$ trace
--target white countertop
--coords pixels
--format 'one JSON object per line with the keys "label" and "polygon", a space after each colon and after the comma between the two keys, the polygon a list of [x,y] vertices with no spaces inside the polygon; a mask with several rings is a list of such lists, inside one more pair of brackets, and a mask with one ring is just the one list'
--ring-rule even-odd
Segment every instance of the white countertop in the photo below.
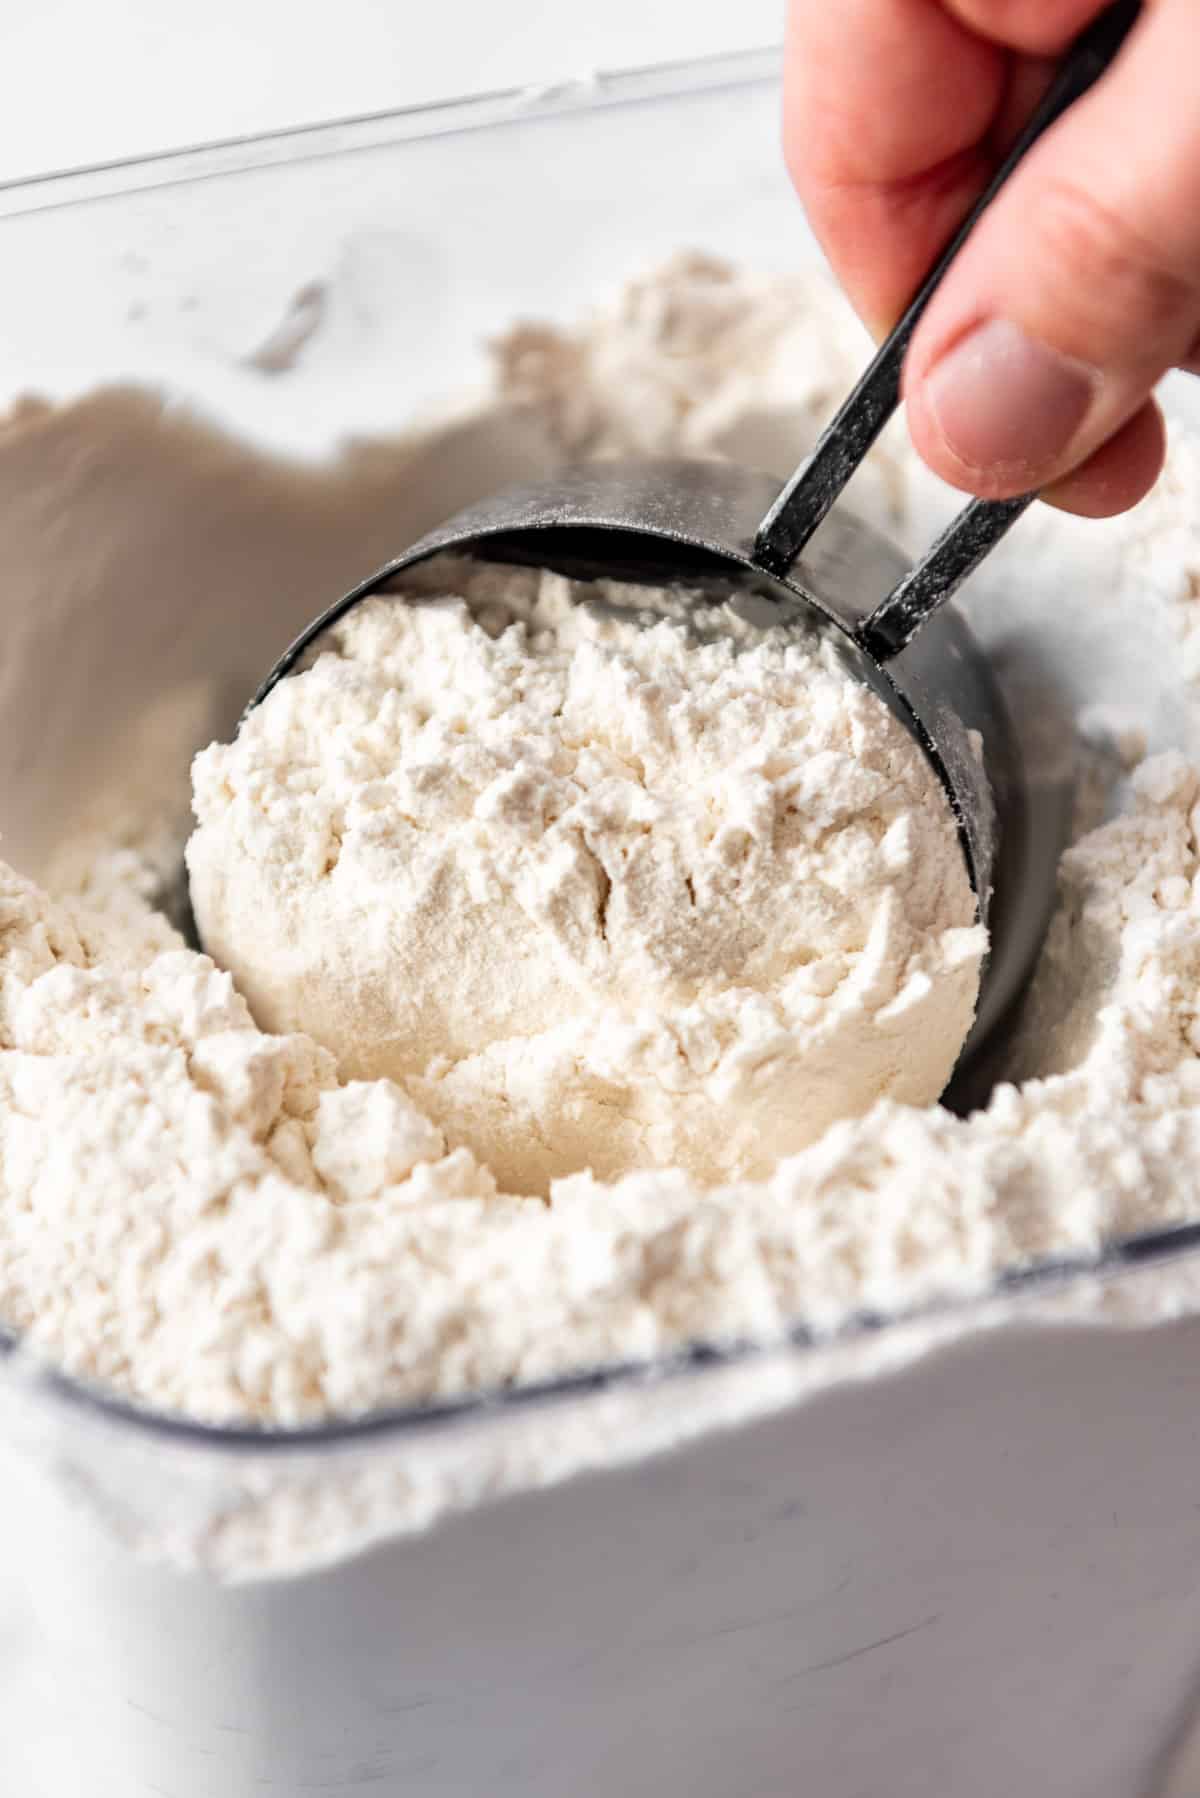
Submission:
{"label": "white countertop", "polygon": [[294,0],[207,0],[203,8],[177,0],[112,0],[100,7],[83,0],[37,0],[37,5],[5,8],[0,116],[0,181],[508,86],[573,80],[588,73],[774,44],[781,34],[784,0],[608,0],[587,7],[578,0],[442,0],[431,9],[410,0],[339,0],[336,6],[297,6]]}

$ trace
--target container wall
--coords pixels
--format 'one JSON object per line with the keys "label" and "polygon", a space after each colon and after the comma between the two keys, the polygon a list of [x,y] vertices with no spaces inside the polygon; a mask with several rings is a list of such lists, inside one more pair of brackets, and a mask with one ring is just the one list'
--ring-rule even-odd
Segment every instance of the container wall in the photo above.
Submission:
{"label": "container wall", "polygon": [[1192,1400],[1200,1327],[1195,1320],[1150,1330],[1019,1328],[949,1347],[905,1369],[841,1388],[650,1460],[500,1501],[310,1575],[237,1585],[140,1563],[39,1478],[9,1526],[20,1531],[37,1622],[6,1750],[19,1763],[41,1727],[60,1738],[23,1794],[56,1798],[86,1790],[100,1798],[250,1798],[259,1792],[464,1794],[605,1798],[615,1791],[708,1798],[946,1792],[1004,1798],[1021,1789],[1056,1798],[1129,1798],[1149,1792],[1200,1671],[1198,1433]]}

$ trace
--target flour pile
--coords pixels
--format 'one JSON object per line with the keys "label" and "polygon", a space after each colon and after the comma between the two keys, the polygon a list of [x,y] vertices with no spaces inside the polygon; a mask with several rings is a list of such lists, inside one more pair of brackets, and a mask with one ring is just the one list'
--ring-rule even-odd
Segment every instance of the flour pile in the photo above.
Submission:
{"label": "flour pile", "polygon": [[[231,744],[207,749],[193,770],[197,827],[187,855],[201,941],[237,984],[264,1029],[308,1033],[333,1053],[343,1078],[394,1078],[456,1146],[468,1146],[508,1192],[545,1195],[556,1178],[586,1170],[607,1181],[642,1167],[680,1168],[701,1182],[767,1177],[779,1160],[882,1097],[928,1105],[942,1094],[972,1021],[985,943],[949,803],[923,756],[898,719],[839,663],[831,646],[781,628],[739,643],[720,629],[723,608],[703,600],[444,559],[409,576],[409,601],[376,598],[341,623],[314,667],[279,685]],[[655,601],[660,620],[644,630],[631,613]]]}
{"label": "flour pile", "polygon": [[[1082,838],[1063,858],[1057,913],[1012,1060],[1012,1083],[969,1120],[883,1098],[861,1117],[842,1117],[761,1178],[721,1170],[753,1161],[753,1146],[685,1122],[630,1112],[621,1156],[657,1155],[673,1129],[699,1173],[640,1167],[621,1179],[555,1172],[516,1129],[504,1141],[495,1119],[511,1041],[529,1022],[486,984],[469,1014],[454,1015],[436,964],[416,971],[455,1055],[432,1063],[415,1010],[392,1078],[340,1078],[332,1050],[291,1029],[287,991],[246,990],[285,1035],[264,1034],[230,976],[182,946],[148,904],[129,854],[96,863],[82,891],[51,894],[6,869],[0,879],[0,1314],[57,1363],[157,1405],[213,1420],[256,1417],[284,1423],[663,1354],[693,1339],[765,1338],[986,1288],[1000,1268],[1096,1250],[1109,1238],[1194,1216],[1200,1134],[1200,780],[1183,756],[1167,753],[1137,768],[1124,813]],[[745,278],[700,259],[680,259],[579,334],[521,330],[500,347],[497,405],[519,404],[566,455],[666,449],[739,454],[747,431],[817,419],[846,379],[846,316],[821,281]],[[410,781],[409,816],[419,824],[432,797],[389,759],[409,728],[443,742],[452,719],[374,715],[370,687],[380,656],[462,655],[462,678],[498,694],[516,636],[471,631],[448,604],[371,609],[321,673],[339,725],[318,742],[293,707],[264,708],[247,746],[201,759],[199,876],[212,926],[269,904],[250,852],[289,854],[290,816],[305,816],[291,941],[303,956],[311,895],[343,865],[403,905],[390,833],[373,834],[372,781]],[[680,1031],[690,1009],[712,1007],[741,1046],[741,1018],[722,1011],[729,972],[714,944],[710,972],[681,974],[670,941],[643,937],[598,846],[620,841],[636,808],[601,811],[612,745],[585,738],[599,779],[580,781],[560,726],[538,712],[537,778],[430,757],[438,781],[460,779],[464,810],[492,794],[485,830],[521,868],[530,809],[565,825],[562,931],[539,979],[537,1057],[558,1030],[586,1038],[585,1082],[605,1077],[591,1023],[624,980],[657,980],[698,1099],[729,1071]],[[841,690],[823,750],[844,754],[844,720],[856,718],[864,784],[850,808],[893,858],[910,915],[886,906],[879,1007],[932,1003],[940,981],[966,1027],[979,944],[961,895],[944,885],[945,817],[881,792],[867,712]],[[847,879],[822,924],[748,905],[738,919],[763,988],[794,949],[798,993],[822,957],[881,927]],[[1200,531],[1187,523],[1187,486],[1167,484],[1145,509],[1106,533],[1105,567],[1129,582],[1169,532],[1182,601],[1200,558]],[[858,506],[900,524],[921,478],[894,440],[881,446]],[[658,880],[719,879],[720,857],[698,854],[697,821],[678,797]],[[460,1131],[468,1079],[503,1167],[529,1171],[529,1196],[509,1196]],[[564,680],[550,623],[543,659],[521,654],[535,713]],[[593,672],[636,685],[643,673],[627,655],[604,660],[572,608]],[[535,876],[533,912],[506,893],[508,926],[544,933],[546,889]],[[346,1063],[360,1028],[333,1005],[319,1032]],[[1035,539],[1074,556],[1080,526],[1045,513]],[[315,933],[348,968],[364,921],[338,935],[333,910]],[[352,799],[309,829],[335,758]],[[534,585],[509,608],[557,617],[562,594]],[[375,1025],[361,1074],[392,1067],[388,1025]],[[604,959],[597,927],[601,899],[628,955]],[[902,745],[882,739],[890,779],[919,781]],[[400,918],[411,968],[428,938],[412,910]],[[920,852],[903,838],[917,815],[933,833]],[[637,1051],[651,1067],[664,1047],[651,1030]],[[225,891],[215,877],[217,841],[232,873]],[[629,725],[651,733],[649,700]]]}

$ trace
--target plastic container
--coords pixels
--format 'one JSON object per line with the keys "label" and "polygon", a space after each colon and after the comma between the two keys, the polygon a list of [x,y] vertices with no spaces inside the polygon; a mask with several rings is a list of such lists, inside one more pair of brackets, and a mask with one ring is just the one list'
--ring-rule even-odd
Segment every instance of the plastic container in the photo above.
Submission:
{"label": "plastic container", "polygon": [[[986,1303],[854,1330],[841,1342],[613,1372],[440,1412],[383,1417],[282,1438],[153,1420],[11,1358],[0,1392],[6,1451],[0,1790],[39,1798],[257,1798],[257,1794],[632,1798],[859,1798],[970,1792],[973,1798],[1128,1798],[1155,1790],[1200,1678],[1200,1428],[1196,1415],[1198,1231],[1116,1248],[1103,1268],[1049,1269],[1009,1282]],[[628,274],[685,244],[780,268],[813,255],[778,159],[774,59],[755,56],[630,76],[556,94],[505,96],[31,183],[1,193],[0,390],[69,398],[117,381],[165,388],[234,430],[303,459],[405,422],[469,380],[483,336],[514,314],[572,316]],[[115,794],[148,805],[177,785],[188,748],[229,717],[293,628],[408,538],[490,483],[493,464],[448,427],[415,483],[384,462],[368,507],[325,516],[321,536],[282,532],[272,485],[197,479],[136,534],[114,530],[105,499],[146,477],[137,397],[98,437],[106,481],[51,518],[0,472],[0,798],[7,856],[34,869]],[[1075,696],[1144,691],[1152,741],[1193,741],[1196,723],[1157,671],[1170,659],[1152,628],[1077,665],[1059,613],[1039,641]],[[228,545],[223,581],[198,581],[191,553],[222,530]],[[88,579],[65,585],[54,572],[95,543]],[[509,466],[541,454],[512,431],[503,446]],[[46,457],[81,454],[47,432]]]}

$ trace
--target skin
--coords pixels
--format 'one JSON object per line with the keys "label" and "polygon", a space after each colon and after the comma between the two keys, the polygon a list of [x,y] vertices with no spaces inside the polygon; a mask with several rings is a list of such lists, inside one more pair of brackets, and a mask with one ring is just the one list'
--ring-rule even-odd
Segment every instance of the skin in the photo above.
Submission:
{"label": "skin", "polygon": [[[1148,0],[1141,19],[1103,80],[1040,141],[989,209],[922,318],[906,363],[904,393],[914,445],[934,471],[961,490],[996,499],[1036,487],[1063,509],[1099,518],[1127,510],[1150,489],[1162,468],[1166,435],[1152,389],[1172,367],[1200,373],[1200,0]],[[1102,9],[1095,0],[790,0],[784,141],[790,172],[816,233],[859,313],[877,337],[885,334],[988,179],[1043,89],[1054,60]],[[934,373],[977,327],[999,320],[1086,371],[1091,396],[1069,442],[1051,454],[1031,441],[1027,454],[988,464],[967,458],[944,431]]]}

